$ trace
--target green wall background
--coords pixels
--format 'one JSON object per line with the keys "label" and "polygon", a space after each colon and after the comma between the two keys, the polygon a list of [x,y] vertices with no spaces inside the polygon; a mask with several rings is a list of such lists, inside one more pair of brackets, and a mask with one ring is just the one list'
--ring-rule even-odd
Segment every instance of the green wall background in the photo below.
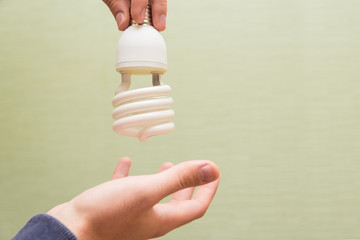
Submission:
{"label": "green wall background", "polygon": [[169,1],[168,28],[163,34],[167,44],[169,68],[163,79],[173,88],[176,131],[169,134],[155,137],[144,143],[112,133],[111,102],[115,88],[120,82],[120,76],[115,71],[115,54],[117,41],[120,35],[110,12],[100,0],[54,0],[50,1],[0,0],[0,234],[0,239],[10,239],[30,217],[69,199],[86,189],[109,179],[118,159],[126,155],[133,158],[132,175],[154,173],[163,161],[179,162],[194,159],[209,159],[215,161],[221,169],[222,179],[217,195],[205,217],[174,231],[161,239],[186,239],[301,240],[360,239],[360,0],[311,0],[297,1],[285,0]]}

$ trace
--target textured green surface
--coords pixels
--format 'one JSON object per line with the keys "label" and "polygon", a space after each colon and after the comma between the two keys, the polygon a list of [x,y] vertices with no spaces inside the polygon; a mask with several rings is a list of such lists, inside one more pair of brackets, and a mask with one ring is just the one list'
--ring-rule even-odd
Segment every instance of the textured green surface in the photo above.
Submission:
{"label": "textured green surface", "polygon": [[70,199],[83,190],[108,179],[118,159],[125,154],[133,158],[132,174],[154,173],[163,161],[179,162],[194,159],[210,159],[218,164],[222,172],[222,181],[214,202],[204,218],[175,231],[162,239],[182,239],[301,240],[360,239],[360,0],[335,0],[297,1],[283,0],[169,1],[168,29],[163,34],[167,43],[169,68],[164,79],[173,89],[176,131],[166,135],[155,137],[144,143],[114,134],[111,129],[111,99],[121,77],[115,72],[115,49],[119,35],[112,16],[101,0],[54,0],[50,1],[0,0],[0,234],[0,239],[9,239],[34,214],[47,211],[50,207]]}

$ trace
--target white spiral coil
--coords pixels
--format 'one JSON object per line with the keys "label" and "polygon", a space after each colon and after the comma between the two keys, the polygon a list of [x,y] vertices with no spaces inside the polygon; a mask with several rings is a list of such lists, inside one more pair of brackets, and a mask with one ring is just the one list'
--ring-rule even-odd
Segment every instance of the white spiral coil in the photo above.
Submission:
{"label": "white spiral coil", "polygon": [[123,82],[118,89],[112,102],[115,108],[112,114],[114,120],[113,129],[118,134],[137,138],[141,141],[145,141],[152,136],[166,133],[172,131],[174,128],[174,123],[170,121],[174,116],[174,111],[169,108],[173,102],[172,98],[170,97],[171,87],[167,85],[162,85],[132,90],[127,90],[130,84],[130,80],[127,82],[123,80]]}

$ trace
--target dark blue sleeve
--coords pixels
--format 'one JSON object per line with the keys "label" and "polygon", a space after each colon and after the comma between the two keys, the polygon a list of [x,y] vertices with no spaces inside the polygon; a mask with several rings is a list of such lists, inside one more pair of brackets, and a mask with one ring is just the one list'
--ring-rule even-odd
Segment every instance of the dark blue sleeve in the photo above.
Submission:
{"label": "dark blue sleeve", "polygon": [[38,214],[31,218],[27,223],[17,234],[12,240],[77,240],[74,234],[65,226],[59,221],[55,218],[47,214]]}

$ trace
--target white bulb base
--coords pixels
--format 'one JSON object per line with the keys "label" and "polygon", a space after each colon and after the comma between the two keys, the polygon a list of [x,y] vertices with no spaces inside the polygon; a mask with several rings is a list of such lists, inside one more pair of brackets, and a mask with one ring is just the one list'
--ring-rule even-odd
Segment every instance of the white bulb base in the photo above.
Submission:
{"label": "white bulb base", "polygon": [[147,25],[132,25],[125,30],[121,36],[118,43],[117,53],[116,70],[121,73],[140,74],[148,74],[157,73],[164,74],[167,70],[167,51],[165,41],[161,35],[154,27]]}

